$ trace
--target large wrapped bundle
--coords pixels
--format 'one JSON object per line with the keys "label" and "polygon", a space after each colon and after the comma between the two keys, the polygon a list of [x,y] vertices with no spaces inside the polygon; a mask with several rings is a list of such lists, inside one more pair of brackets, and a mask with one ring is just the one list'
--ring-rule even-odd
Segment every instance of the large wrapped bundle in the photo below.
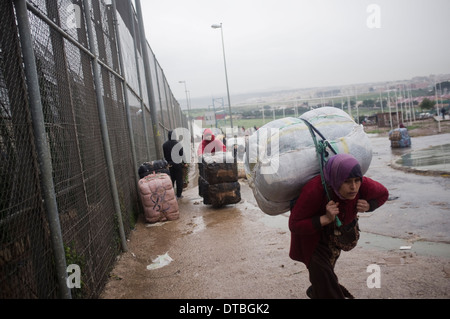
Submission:
{"label": "large wrapped bundle", "polygon": [[215,207],[219,207],[224,205],[237,203],[241,200],[240,193],[240,185],[238,181],[237,164],[231,152],[220,152],[212,155],[210,154],[205,154],[202,156],[201,165],[199,165],[200,174],[199,175],[199,195],[203,197],[204,204],[211,204]]}
{"label": "large wrapped bundle", "polygon": [[140,195],[144,210],[145,221],[149,223],[153,223],[170,220],[175,220],[179,218],[179,210],[177,200],[176,200],[172,182],[169,176],[164,173],[154,173],[139,180],[139,185]]}
{"label": "large wrapped bundle", "polygon": [[208,188],[208,196],[209,200],[213,207],[220,207],[224,205],[231,204],[235,204],[241,202],[240,186],[239,182],[235,181],[237,182],[233,182],[214,184],[210,184]]}
{"label": "large wrapped bundle", "polygon": [[169,175],[170,175],[169,166],[168,162],[164,159],[160,160],[156,160],[149,162],[145,162],[140,166],[138,170],[139,178],[141,179],[144,177],[153,173],[165,173]]}
{"label": "large wrapped bundle", "polygon": [[[270,215],[277,215],[289,210],[291,201],[298,197],[302,187],[312,178],[320,173],[319,168],[319,163],[313,138],[308,127],[302,119],[308,120],[327,140],[338,153],[350,153],[359,161],[363,174],[368,170],[372,157],[372,151],[370,141],[362,126],[355,123],[348,114],[338,108],[330,107],[322,107],[305,113],[299,118],[286,118],[273,121],[263,126],[249,138],[248,153],[245,157],[245,168],[248,180],[256,200],[262,211]],[[317,140],[322,139],[318,135]],[[328,155],[334,155],[330,151]]]}
{"label": "large wrapped bundle", "polygon": [[[220,154],[209,156],[203,156],[203,176],[210,184],[214,184],[234,182],[238,180],[237,168],[237,164],[232,157],[230,153],[218,153]],[[228,158],[227,155],[219,156],[223,154],[228,154]]]}
{"label": "large wrapped bundle", "polygon": [[391,142],[391,147],[393,148],[397,148],[410,147],[411,145],[411,139],[409,135],[408,130],[405,128],[396,128],[398,129],[391,130],[389,133],[389,139]]}

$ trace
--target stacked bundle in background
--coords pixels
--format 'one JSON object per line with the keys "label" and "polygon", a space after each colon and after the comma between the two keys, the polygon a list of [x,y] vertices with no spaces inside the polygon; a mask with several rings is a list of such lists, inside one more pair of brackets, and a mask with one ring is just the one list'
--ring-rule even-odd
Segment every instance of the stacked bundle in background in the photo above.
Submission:
{"label": "stacked bundle in background", "polygon": [[175,195],[172,182],[170,176],[164,173],[153,173],[139,180],[139,188],[141,201],[143,205],[145,221],[149,223],[153,223],[171,220],[175,220],[179,218],[179,213],[178,204]]}
{"label": "stacked bundle in background", "polygon": [[[302,188],[310,179],[319,174],[319,163],[314,142],[309,129],[302,119],[308,120],[328,141],[338,153],[350,153],[359,161],[363,174],[368,170],[372,157],[372,151],[370,141],[362,126],[355,123],[349,115],[340,109],[332,107],[323,107],[306,112],[299,118],[286,118],[273,121],[261,127],[250,137],[245,158],[245,168],[248,181],[260,209],[266,214],[275,215],[289,211],[291,201],[298,197]],[[329,152],[330,156],[335,154]],[[322,139],[317,135],[318,140]]]}
{"label": "stacked bundle in background", "polygon": [[139,178],[141,179],[146,176],[153,173],[166,173],[166,174],[170,175],[170,171],[169,169],[168,162],[164,159],[160,159],[162,160],[156,160],[149,162],[145,162],[140,166],[138,170]]}
{"label": "stacked bundle in background", "polygon": [[238,181],[237,164],[230,152],[220,152],[213,155],[205,154],[202,157],[202,162],[199,166],[199,178],[198,182],[199,188],[199,195],[203,197],[204,204],[210,204],[216,207],[218,207],[229,204],[234,204],[240,202],[241,198],[240,191],[240,185]]}
{"label": "stacked bundle in background", "polygon": [[391,142],[391,147],[394,148],[399,148],[410,147],[411,145],[411,139],[409,135],[408,130],[405,128],[396,128],[398,129],[391,130],[389,133],[389,139]]}

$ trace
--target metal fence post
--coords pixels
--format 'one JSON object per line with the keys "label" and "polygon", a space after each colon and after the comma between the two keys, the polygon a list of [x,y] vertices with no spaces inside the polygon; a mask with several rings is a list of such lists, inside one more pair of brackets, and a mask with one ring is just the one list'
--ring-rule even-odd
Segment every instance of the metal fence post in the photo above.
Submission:
{"label": "metal fence post", "polygon": [[163,159],[161,143],[159,138],[160,134],[159,132],[157,114],[156,115],[155,104],[156,104],[154,94],[152,90],[152,81],[150,71],[150,65],[148,56],[147,43],[145,35],[144,27],[143,22],[142,12],[140,0],[135,0],[136,9],[138,20],[139,29],[143,56],[145,75],[148,95],[149,101],[149,105],[151,113],[151,118],[153,129],[156,153],[158,159]]}
{"label": "metal fence post", "polygon": [[[156,79],[156,87],[158,91],[159,103],[160,107],[161,121],[163,124],[163,129],[165,126],[164,115],[162,103],[161,90],[159,78],[159,73],[160,68],[156,58],[154,58],[154,62]],[[162,86],[164,86],[164,83],[162,83]]]}
{"label": "metal fence post", "polygon": [[96,92],[97,102],[102,136],[108,172],[113,198],[115,212],[117,216],[122,249],[124,252],[128,251],[123,223],[122,216],[116,182],[109,137],[104,103],[101,90],[102,86],[100,80],[100,74],[97,51],[94,40],[93,29],[90,13],[90,5],[89,0],[84,0],[83,3],[86,25],[86,29],[88,33],[88,38],[90,50],[94,56],[91,62]]}
{"label": "metal fence post", "polygon": [[[145,137],[147,157],[149,161],[151,157],[150,148],[150,143],[148,137],[148,133],[145,112],[145,107],[143,102],[143,98],[142,83],[140,73],[138,53],[136,37],[135,23],[134,23],[133,7],[131,1],[132,0],[128,0],[128,3],[130,15],[130,21],[133,21],[131,24],[131,30],[133,38],[133,47],[135,55],[136,67],[138,82],[139,88],[140,102],[142,114],[144,134]],[[155,144],[155,148],[157,147]]]}
{"label": "metal fence post", "polygon": [[20,36],[29,98],[29,103],[32,119],[32,123],[36,145],[41,177],[42,193],[46,210],[55,262],[60,297],[64,299],[71,299],[71,292],[67,284],[67,267],[57,204],[52,172],[53,171],[50,151],[48,146],[46,133],[37,71],[31,36],[26,0],[15,0],[14,3],[16,8],[17,20]]}
{"label": "metal fence post", "polygon": [[[118,56],[120,68],[120,72],[123,77],[122,86],[123,84],[124,98],[124,102],[126,110],[126,115],[129,135],[130,141],[133,164],[136,165],[138,164],[136,154],[134,137],[132,124],[130,112],[130,107],[128,97],[128,92],[127,83],[126,79],[122,53],[122,48],[119,31],[117,25],[118,24],[117,19],[117,15],[116,0],[112,0],[113,20],[113,24],[115,31],[117,46]],[[137,169],[135,168],[133,169],[136,182],[136,188],[138,185],[138,180]]]}

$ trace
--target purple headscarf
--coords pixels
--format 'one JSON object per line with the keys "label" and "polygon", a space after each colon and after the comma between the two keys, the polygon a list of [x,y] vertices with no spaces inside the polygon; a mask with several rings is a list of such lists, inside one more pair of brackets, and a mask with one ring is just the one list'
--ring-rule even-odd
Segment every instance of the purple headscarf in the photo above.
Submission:
{"label": "purple headscarf", "polygon": [[360,165],[356,158],[349,154],[338,154],[329,158],[325,166],[324,171],[324,175],[326,183],[331,187],[339,198],[344,199],[339,195],[339,190],[344,181],[349,178],[360,177],[361,179],[363,175],[361,169]]}

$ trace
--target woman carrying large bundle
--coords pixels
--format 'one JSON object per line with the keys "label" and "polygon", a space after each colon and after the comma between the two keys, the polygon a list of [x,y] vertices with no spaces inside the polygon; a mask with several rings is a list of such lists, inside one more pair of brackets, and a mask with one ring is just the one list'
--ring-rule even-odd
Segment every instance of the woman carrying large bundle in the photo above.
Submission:
{"label": "woman carrying large bundle", "polygon": [[[353,297],[339,282],[333,268],[342,250],[346,251],[352,249],[359,239],[358,212],[371,212],[385,203],[388,198],[388,190],[381,184],[363,175],[360,164],[351,154],[338,154],[329,158],[324,169],[324,178],[328,189],[325,189],[322,183],[321,175],[312,178],[303,188],[291,211],[289,219],[289,226],[291,233],[290,257],[305,264],[308,268],[311,285],[306,292],[309,298],[331,298],[336,299]],[[337,227],[337,222],[343,225]]]}

